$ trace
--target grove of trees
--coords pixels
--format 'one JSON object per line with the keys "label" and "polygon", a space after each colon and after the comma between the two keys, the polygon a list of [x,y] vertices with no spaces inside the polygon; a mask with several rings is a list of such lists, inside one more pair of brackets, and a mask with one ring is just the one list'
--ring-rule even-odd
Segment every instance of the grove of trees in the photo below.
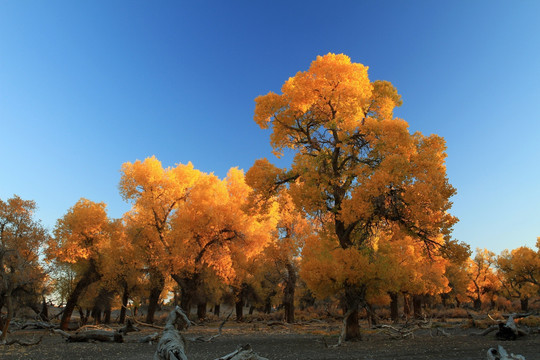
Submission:
{"label": "grove of trees", "polygon": [[270,141],[277,157],[286,151],[294,157],[290,166],[282,170],[266,159],[258,159],[247,172],[232,167],[225,178],[197,170],[191,163],[165,168],[155,156],[121,165],[120,195],[132,208],[120,219],[109,218],[106,205],[81,198],[58,221],[50,234],[33,215],[36,203],[16,197],[0,201],[0,341],[5,340],[14,312],[28,308],[47,321],[46,304],[52,302],[62,307],[60,327],[68,330],[74,312],[78,311],[81,321],[111,322],[112,309],[119,309],[119,323],[143,310],[146,323],[154,323],[156,311],[164,301],[180,305],[188,314],[195,308],[197,318],[204,319],[209,308],[219,315],[222,303],[235,309],[237,321],[242,321],[246,305],[261,312],[282,311],[284,322],[295,322],[295,311],[319,304],[336,304],[344,319],[346,340],[361,338],[359,319],[362,314],[377,322],[377,312],[388,307],[390,319],[398,322],[400,315],[420,317],[425,306],[467,306],[479,310],[486,307],[511,307],[514,300],[525,311],[540,298],[540,237],[536,249],[522,247],[496,255],[485,249],[477,249],[473,257],[468,245],[452,238],[451,231],[457,219],[449,213],[455,192],[446,175],[444,138],[409,132],[407,123],[392,114],[402,102],[397,90],[388,81],[370,81],[366,66],[352,62],[347,56],[330,54],[317,58],[306,72],[299,72],[284,83],[280,95],[272,92],[257,98],[254,119],[261,128],[270,130]]}

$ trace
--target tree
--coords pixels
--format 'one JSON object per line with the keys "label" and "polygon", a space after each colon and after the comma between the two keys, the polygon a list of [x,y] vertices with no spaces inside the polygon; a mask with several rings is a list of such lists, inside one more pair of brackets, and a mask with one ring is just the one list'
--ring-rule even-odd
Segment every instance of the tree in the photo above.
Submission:
{"label": "tree", "polygon": [[[393,108],[401,104],[401,99],[394,87],[387,81],[369,81],[366,66],[351,62],[348,56],[329,54],[315,59],[308,71],[298,73],[283,84],[281,95],[271,92],[255,99],[256,103],[254,119],[262,129],[272,128],[270,140],[276,156],[288,149],[294,153],[293,165],[288,170],[278,169],[265,159],[257,160],[247,175],[248,183],[262,196],[269,198],[281,187],[288,185],[290,194],[297,207],[303,210],[308,217],[321,219],[321,239],[334,241],[351,257],[367,244],[377,228],[391,223],[399,226],[400,231],[419,239],[431,250],[441,245],[437,240],[441,234],[448,239],[452,226],[457,220],[447,212],[451,206],[449,199],[455,192],[446,177],[444,161],[446,156],[444,140],[436,135],[426,137],[419,133],[410,134],[405,121],[393,117]],[[361,285],[348,278],[344,278],[337,290],[341,292],[350,315],[346,321],[346,339],[360,338],[357,308],[364,295]]]}
{"label": "tree", "polygon": [[193,165],[189,162],[187,165],[179,164],[175,167],[163,168],[161,162],[153,156],[142,161],[128,162],[122,165],[122,175],[119,186],[120,192],[124,200],[132,202],[133,206],[130,216],[138,226],[137,246],[145,253],[151,285],[149,300],[149,305],[146,322],[151,323],[162,291],[165,285],[166,272],[172,272],[170,260],[172,248],[170,244],[171,219],[180,204],[186,201],[192,187],[201,175],[200,171],[194,169]]}
{"label": "tree", "polygon": [[279,274],[280,281],[282,285],[283,297],[282,303],[285,311],[285,321],[289,323],[294,323],[295,313],[295,292],[298,278],[300,254],[301,250],[304,246],[306,238],[313,235],[313,229],[310,223],[296,207],[287,192],[283,190],[279,195],[277,201],[279,205],[279,210],[280,218],[277,225],[274,241],[269,245],[265,251],[267,260],[273,263],[275,268]]}
{"label": "tree", "polygon": [[511,251],[505,250],[497,258],[496,263],[501,279],[502,286],[507,296],[520,299],[521,305],[521,309],[528,312],[528,303],[530,298],[538,294],[540,290],[540,257],[538,253],[527,247],[520,247]]}
{"label": "tree", "polygon": [[36,205],[34,201],[24,200],[17,196],[13,196],[5,202],[0,199],[0,311],[5,305],[7,312],[5,320],[0,319],[0,344],[5,343],[13,313],[15,302],[26,294],[39,297],[44,289],[46,275],[39,261],[39,255],[42,247],[48,239],[49,235],[40,222],[33,218]]}
{"label": "tree", "polygon": [[116,221],[110,221],[107,215],[105,203],[97,203],[81,198],[62,218],[58,219],[54,231],[54,237],[50,239],[47,251],[48,259],[60,263],[69,263],[77,268],[77,272],[80,276],[67,301],[61,320],[60,326],[62,330],[67,330],[71,316],[79,298],[85,289],[95,282],[101,279],[102,275],[99,269],[102,258],[102,248],[111,241],[111,237],[115,234]]}
{"label": "tree", "polygon": [[468,296],[473,302],[475,310],[480,310],[482,306],[483,300],[487,297],[492,299],[499,287],[500,283],[494,271],[495,263],[495,254],[487,249],[483,249],[477,248],[475,257],[469,260],[467,274],[469,279],[468,292]]}
{"label": "tree", "polygon": [[276,210],[271,210],[268,215],[260,216],[256,213],[249,214],[244,210],[252,189],[244,182],[244,174],[240,169],[231,168],[225,179],[221,180],[213,174],[203,174],[192,187],[188,198],[178,208],[171,221],[171,241],[169,245],[169,259],[172,270],[171,275],[182,289],[182,307],[187,309],[196,293],[203,285],[204,274],[210,272],[221,278],[224,283],[237,285],[237,297],[241,289],[246,267],[244,265],[264,248],[270,239],[276,224]]}

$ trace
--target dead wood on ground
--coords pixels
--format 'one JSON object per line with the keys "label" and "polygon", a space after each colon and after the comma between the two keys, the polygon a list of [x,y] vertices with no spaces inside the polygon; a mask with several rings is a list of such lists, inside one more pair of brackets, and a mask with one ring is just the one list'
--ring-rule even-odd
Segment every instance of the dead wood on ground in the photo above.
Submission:
{"label": "dead wood on ground", "polygon": [[90,330],[82,332],[71,334],[59,329],[52,329],[53,332],[60,335],[64,338],[69,342],[87,342],[91,341],[110,342],[115,342],[119,343],[123,342],[123,335],[115,331],[99,330]]}

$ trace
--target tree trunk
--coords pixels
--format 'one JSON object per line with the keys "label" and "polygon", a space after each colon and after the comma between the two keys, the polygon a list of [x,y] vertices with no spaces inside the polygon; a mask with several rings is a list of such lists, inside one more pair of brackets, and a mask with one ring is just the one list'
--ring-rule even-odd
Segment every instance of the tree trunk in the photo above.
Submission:
{"label": "tree trunk", "polygon": [[60,327],[61,330],[68,330],[70,319],[71,321],[71,316],[81,294],[88,286],[97,281],[101,278],[101,274],[97,272],[96,266],[93,260],[90,260],[90,264],[89,267],[82,277],[78,282],[73,291],[69,296],[67,303],[61,318]]}
{"label": "tree trunk", "polygon": [[526,298],[520,299],[521,310],[526,312],[527,310],[528,312],[529,304],[529,300],[527,296]]}
{"label": "tree trunk", "polygon": [[345,341],[354,340],[361,340],[361,336],[359,322],[359,315],[358,310],[359,302],[365,298],[365,289],[354,287],[346,284],[345,291],[345,304],[344,302],[345,307],[343,313],[351,312],[346,320],[345,331]]}
{"label": "tree trunk", "polygon": [[482,302],[480,298],[475,298],[473,302],[474,309],[478,311],[479,310],[481,310],[482,304]]}
{"label": "tree trunk", "polygon": [[78,306],[77,307],[79,313],[80,321],[81,325],[86,325],[88,320],[88,319],[87,315],[86,317],[82,308],[83,307]]}
{"label": "tree trunk", "polygon": [[110,324],[111,320],[111,315],[112,311],[110,303],[105,310],[104,313],[104,319],[103,323],[106,324]]}
{"label": "tree trunk", "polygon": [[283,302],[285,314],[285,321],[288,323],[294,323],[295,319],[294,320],[295,311],[294,302],[296,283],[297,279],[296,270],[291,262],[286,263],[287,273],[287,278],[285,282]]}
{"label": "tree trunk", "polygon": [[8,328],[9,330],[10,323],[13,317],[13,306],[12,302],[11,289],[9,288],[7,292],[4,296],[4,302],[7,309],[7,314],[4,323],[3,322],[2,332],[0,335],[0,344],[5,343],[7,338]]}
{"label": "tree trunk", "polygon": [[413,304],[414,318],[417,319],[421,319],[422,317],[422,296],[420,295],[413,295]]}
{"label": "tree trunk", "polygon": [[197,304],[197,318],[200,320],[205,320],[206,316],[206,312],[207,304],[206,302],[202,302]]}
{"label": "tree trunk", "polygon": [[150,290],[149,299],[148,310],[146,319],[146,323],[152,324],[154,320],[154,315],[157,309],[160,296],[165,284],[165,280],[162,274],[157,271],[151,272],[151,280],[152,286]]}
{"label": "tree trunk", "polygon": [[244,300],[242,297],[240,300],[235,303],[236,317],[236,321],[243,321],[243,314]]}
{"label": "tree trunk", "polygon": [[391,314],[391,320],[395,323],[397,323],[399,319],[398,302],[398,294],[393,292],[391,293],[389,293],[391,300],[390,306]]}
{"label": "tree trunk", "polygon": [[124,324],[125,322],[127,308],[129,297],[129,292],[127,284],[124,284],[123,292],[122,297],[122,304],[120,313],[119,322],[120,324]]}
{"label": "tree trunk", "polygon": [[48,306],[46,302],[45,297],[43,297],[42,302],[42,308],[39,314],[39,316],[43,321],[47,322],[49,321]]}
{"label": "tree trunk", "polygon": [[361,336],[360,329],[358,321],[358,310],[354,310],[349,316],[346,322],[345,339],[346,341],[351,340],[360,340]]}
{"label": "tree trunk", "polygon": [[213,313],[214,313],[215,316],[219,317],[220,315],[220,304],[215,304]]}
{"label": "tree trunk", "polygon": [[411,313],[411,308],[410,299],[409,295],[404,293],[403,296],[403,301],[404,299],[403,306],[403,310],[404,314],[407,318],[410,317]]}

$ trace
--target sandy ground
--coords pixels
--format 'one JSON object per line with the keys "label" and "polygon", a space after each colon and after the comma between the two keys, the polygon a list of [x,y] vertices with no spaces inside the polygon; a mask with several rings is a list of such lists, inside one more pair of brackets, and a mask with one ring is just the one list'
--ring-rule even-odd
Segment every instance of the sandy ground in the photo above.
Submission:
{"label": "sandy ground", "polygon": [[[533,334],[514,341],[502,342],[495,339],[494,333],[484,336],[470,336],[476,330],[447,325],[443,330],[450,336],[442,336],[434,330],[420,330],[415,333],[414,338],[396,340],[375,330],[364,330],[363,341],[346,343],[338,348],[327,348],[324,343],[333,344],[337,342],[340,323],[326,324],[322,323],[284,326],[269,326],[263,322],[251,324],[230,322],[225,325],[222,336],[216,338],[211,342],[197,342],[192,340],[199,336],[207,337],[217,333],[218,323],[211,323],[193,327],[184,334],[188,342],[187,355],[190,360],[212,360],[235,350],[239,345],[250,344],[257,353],[271,360],[314,359],[412,359],[445,359],[449,360],[486,359],[486,353],[489,348],[503,345],[507,351],[525,356],[527,360],[540,359],[540,334]],[[27,341],[43,335],[43,339],[38,346],[22,347],[18,345],[0,346],[0,359],[12,360],[21,359],[152,359],[157,344],[140,344],[135,341],[144,335],[157,331],[153,329],[145,329],[138,333],[131,333],[125,337],[125,343],[68,343],[58,335],[42,330],[23,330],[13,331],[9,337]]]}

